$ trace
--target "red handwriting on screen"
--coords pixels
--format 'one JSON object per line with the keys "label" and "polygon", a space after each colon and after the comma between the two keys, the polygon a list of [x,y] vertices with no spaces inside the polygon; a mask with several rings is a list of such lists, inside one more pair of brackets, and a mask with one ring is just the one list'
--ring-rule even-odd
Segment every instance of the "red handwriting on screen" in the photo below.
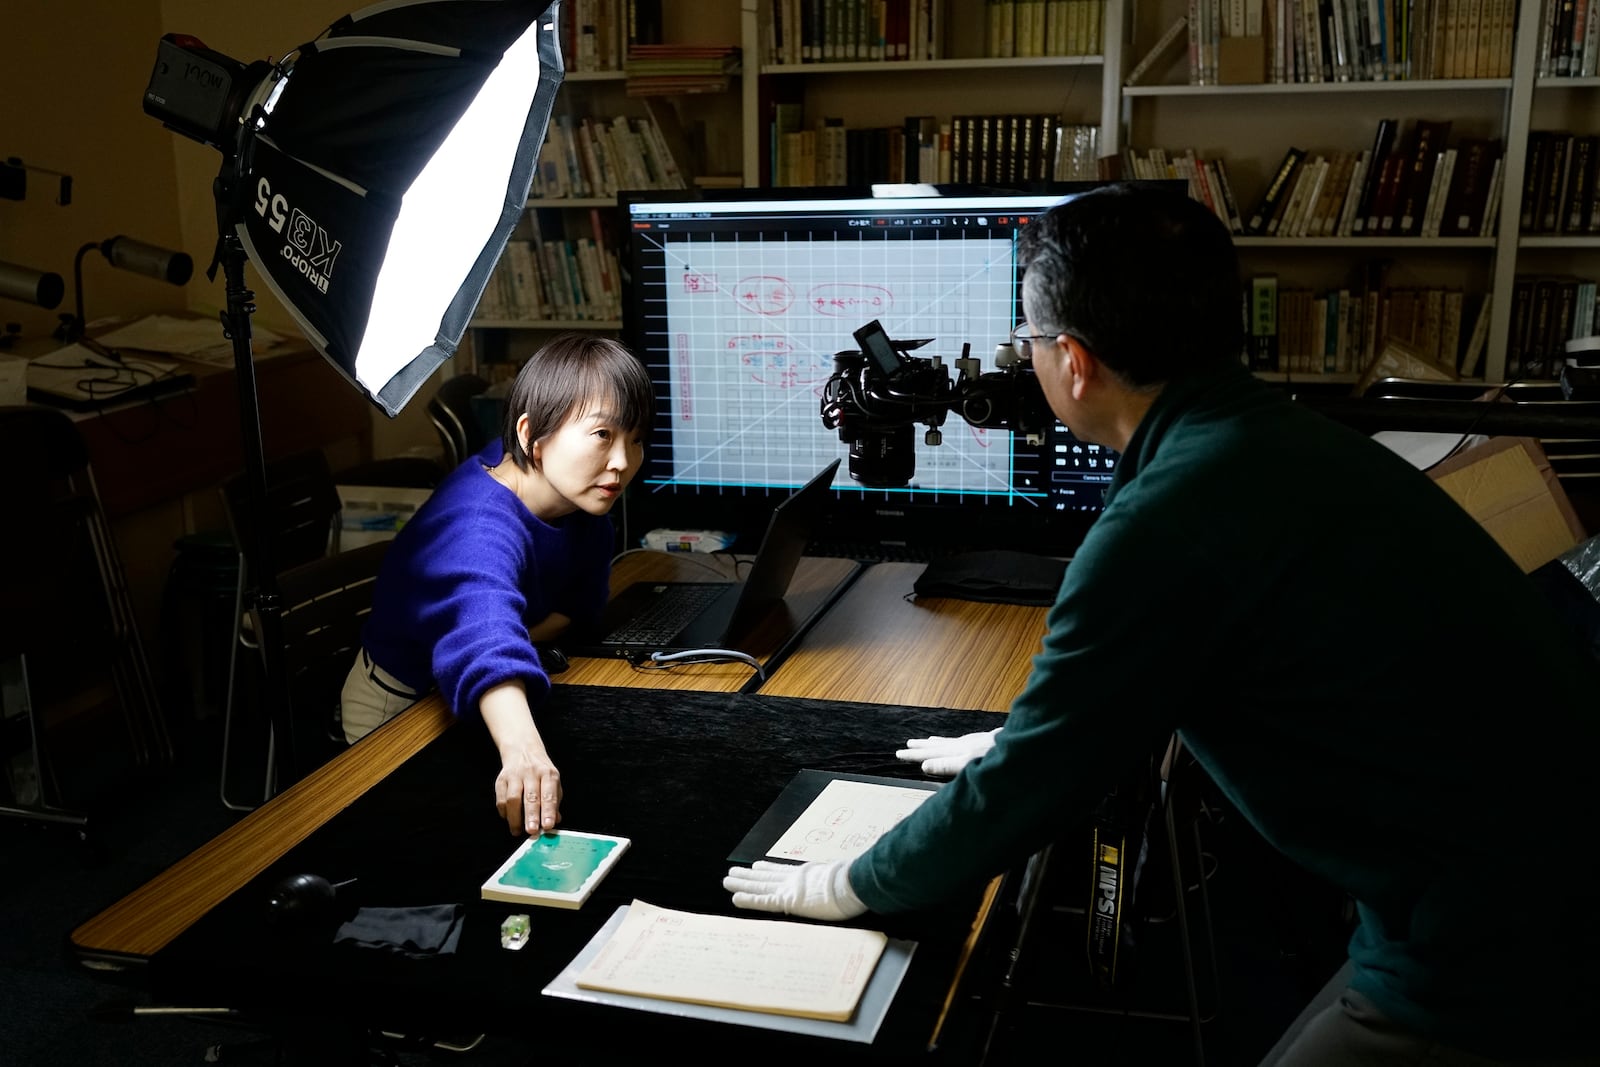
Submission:
{"label": "red handwriting on screen", "polygon": [[734,289],[735,299],[740,305],[753,312],[764,315],[775,315],[784,313],[793,305],[795,298],[794,290],[784,279],[773,276],[749,276],[739,281]]}
{"label": "red handwriting on screen", "polygon": [[826,283],[812,288],[807,298],[808,307],[819,314],[834,317],[853,317],[865,313],[879,315],[888,312],[893,306],[893,295],[887,288],[875,285],[851,283]]}
{"label": "red handwriting on screen", "polygon": [[683,285],[685,293],[714,293],[717,289],[717,275],[692,272],[686,271],[683,276]]}
{"label": "red handwriting on screen", "polygon": [[695,416],[693,402],[693,385],[690,373],[692,350],[687,333],[678,333],[675,338],[675,344],[678,354],[677,360],[679,379],[680,410],[679,417],[681,421],[692,421]]}
{"label": "red handwriting on screen", "polygon": [[728,349],[739,353],[740,363],[750,374],[751,379],[761,384],[783,389],[803,388],[825,379],[830,372],[830,367],[822,365],[814,355],[793,353],[790,339],[781,336],[754,334],[730,337],[726,345]]}

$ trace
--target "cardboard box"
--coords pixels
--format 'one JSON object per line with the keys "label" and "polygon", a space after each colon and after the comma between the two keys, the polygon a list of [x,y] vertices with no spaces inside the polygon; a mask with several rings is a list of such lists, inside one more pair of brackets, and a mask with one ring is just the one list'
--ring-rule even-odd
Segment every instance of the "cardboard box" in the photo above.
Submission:
{"label": "cardboard box", "polygon": [[1532,571],[1574,547],[1588,536],[1537,440],[1529,438],[1499,437],[1444,461],[1428,471],[1435,481],[1482,525],[1527,573]]}

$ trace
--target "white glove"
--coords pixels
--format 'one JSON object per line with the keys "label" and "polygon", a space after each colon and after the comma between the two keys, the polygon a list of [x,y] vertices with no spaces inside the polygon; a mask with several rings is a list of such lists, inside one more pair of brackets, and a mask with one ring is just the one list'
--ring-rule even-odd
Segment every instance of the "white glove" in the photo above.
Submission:
{"label": "white glove", "polygon": [[829,921],[842,921],[857,917],[868,910],[856,895],[849,883],[847,861],[809,862],[797,866],[761,860],[749,868],[733,867],[723,881],[723,887],[733,894],[732,902],[737,907]]}
{"label": "white glove", "polygon": [[982,756],[991,749],[1001,728],[967,734],[957,737],[936,736],[907,740],[907,747],[896,752],[898,760],[921,763],[922,772],[932,776],[953,777],[970,761]]}

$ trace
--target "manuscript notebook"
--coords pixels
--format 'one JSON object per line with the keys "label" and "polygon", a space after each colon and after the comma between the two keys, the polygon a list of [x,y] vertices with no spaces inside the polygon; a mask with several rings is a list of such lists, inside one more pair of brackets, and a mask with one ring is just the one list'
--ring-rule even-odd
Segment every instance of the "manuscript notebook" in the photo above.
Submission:
{"label": "manuscript notebook", "polygon": [[851,1018],[888,942],[883,932],[790,921],[736,918],[666,910],[635,899],[616,930],[575,980],[579,988],[758,1012],[844,1022]]}
{"label": "manuscript notebook", "polygon": [[580,907],[629,846],[630,839],[563,829],[527,838],[481,888],[482,899],[576,909]]}

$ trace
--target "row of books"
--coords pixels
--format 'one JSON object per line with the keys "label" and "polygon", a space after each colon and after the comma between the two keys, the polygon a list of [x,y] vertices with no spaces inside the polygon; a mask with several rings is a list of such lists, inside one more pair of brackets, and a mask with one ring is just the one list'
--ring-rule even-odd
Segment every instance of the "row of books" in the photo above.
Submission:
{"label": "row of books", "polygon": [[927,60],[943,58],[945,0],[768,0],[763,9],[763,66],[778,66],[815,63]]}
{"label": "row of books", "polygon": [[990,117],[1018,119],[1016,123],[1002,123],[1003,132],[991,134],[1017,146],[992,148],[981,159],[972,156],[979,142],[969,121],[977,116],[956,116],[944,123],[931,116],[909,116],[902,126],[847,128],[839,118],[829,118],[808,129],[773,127],[771,171],[775,186],[815,186],[915,182],[963,182],[1013,185],[1044,181],[1093,180],[1097,174],[1099,126],[1061,123],[1054,115]]}
{"label": "row of books", "polygon": [[619,116],[606,120],[560,114],[549,124],[533,181],[531,195],[540,199],[612,197],[621,189],[684,189],[686,179],[652,119]]}
{"label": "row of books", "polygon": [[660,43],[662,39],[662,0],[569,0],[562,7],[559,29],[565,70],[576,72],[621,71],[630,45]]}
{"label": "row of books", "polygon": [[1455,288],[1392,288],[1383,283],[1388,264],[1373,264],[1350,285],[1336,289],[1282,288],[1275,274],[1253,275],[1245,295],[1247,323],[1244,360],[1254,370],[1301,374],[1359,374],[1367,369],[1390,342],[1399,342],[1424,359],[1464,378],[1480,375],[1489,325],[1489,301],[1486,295],[1470,296]]}
{"label": "row of books", "polygon": [[841,118],[826,118],[808,129],[803,122],[803,105],[792,102],[773,103],[769,128],[769,162],[773,185],[802,185],[892,181],[944,181],[1011,185],[1054,180],[1085,180],[1097,177],[1098,127],[1065,123],[1052,114],[955,115],[944,121],[934,116],[908,116],[899,127],[845,128]]}
{"label": "row of books", "polygon": [[1567,341],[1596,336],[1596,283],[1594,279],[1568,275],[1519,275],[1514,280],[1507,346],[1506,375],[1508,379],[1558,379],[1565,362]]}
{"label": "row of books", "polygon": [[[1203,85],[1234,81],[1297,83],[1510,77],[1517,4],[1512,0],[1189,0],[1185,16],[1189,47],[1189,82]],[[1241,73],[1259,65],[1261,78]],[[1227,77],[1231,62],[1236,76]]]}
{"label": "row of books", "polygon": [[1142,151],[1130,147],[1123,150],[1116,171],[1121,177],[1139,179],[1186,179],[1189,183],[1189,196],[1205,204],[1236,234],[1243,234],[1243,222],[1222,160],[1202,158],[1194,148],[1171,150],[1153,148]]}
{"label": "row of books", "polygon": [[985,57],[1027,57],[1097,55],[1103,53],[1103,28],[1104,0],[986,0]]}
{"label": "row of books", "polygon": [[1562,131],[1537,130],[1529,132],[1519,219],[1520,231],[1525,234],[1600,234],[1600,135],[1576,135]]}
{"label": "row of books", "polygon": [[1463,138],[1455,145],[1449,144],[1452,120],[1415,119],[1400,137],[1401,120],[1381,119],[1371,149],[1313,154],[1292,145],[1286,152],[1262,196],[1247,217],[1242,233],[1259,236],[1475,237],[1491,235],[1497,225],[1504,149],[1498,138]]}
{"label": "row of books", "polygon": [[1541,28],[1537,54],[1536,73],[1538,77],[1593,77],[1600,72],[1600,17],[1600,9],[1593,0],[1545,0],[1541,14]]}
{"label": "row of books", "polygon": [[741,50],[738,46],[726,45],[635,44],[630,46],[624,65],[627,81],[627,91],[629,96],[652,96],[697,93],[719,93],[729,90],[732,76],[740,71]]}
{"label": "row of books", "polygon": [[528,211],[527,236],[514,236],[498,261],[476,311],[477,318],[493,321],[615,321],[621,317],[621,277],[617,259],[598,210],[590,209],[587,232],[568,235],[568,227],[555,212],[541,220],[541,212]]}

